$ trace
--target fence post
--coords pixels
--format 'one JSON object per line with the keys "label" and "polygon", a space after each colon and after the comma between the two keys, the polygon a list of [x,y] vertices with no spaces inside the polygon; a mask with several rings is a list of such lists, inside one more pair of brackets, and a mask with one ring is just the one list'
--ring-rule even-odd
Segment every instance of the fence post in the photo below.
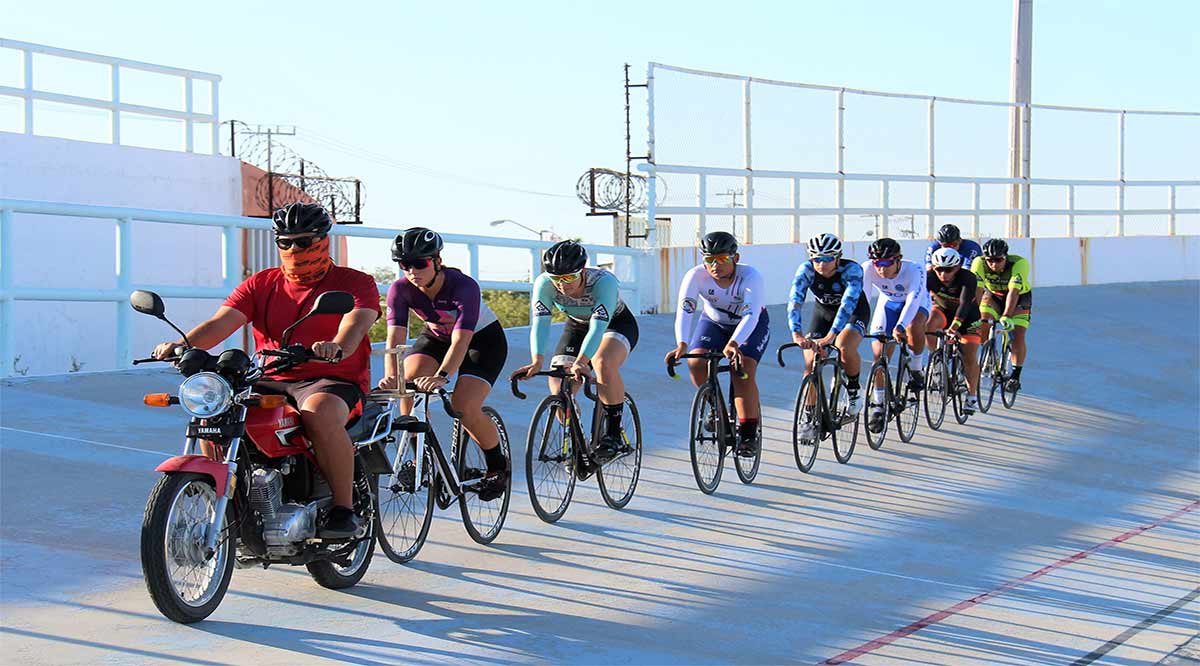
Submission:
{"label": "fence post", "polygon": [[480,279],[479,272],[479,247],[474,244],[468,244],[469,260],[469,266],[468,270],[471,277],[477,281]]}
{"label": "fence post", "polygon": [[12,286],[13,259],[12,236],[13,210],[4,207],[0,212],[0,378],[13,374],[14,366],[14,349],[15,331],[13,309],[13,302],[10,297],[10,290]]}
{"label": "fence post", "polygon": [[131,344],[132,313],[129,304],[128,295],[132,281],[132,218],[124,217],[116,221],[117,246],[116,279],[118,289],[125,295],[125,299],[115,302],[117,327],[116,338],[116,364],[119,369],[129,367],[132,361]]}
{"label": "fence post", "polygon": [[1172,236],[1176,235],[1176,185],[1169,185],[1169,204],[1168,227],[1167,235]]}
{"label": "fence post", "polygon": [[881,183],[881,207],[882,211],[880,217],[880,237],[890,237],[889,222],[889,214],[888,210],[890,206],[889,201],[889,181],[883,180]]}
{"label": "fence post", "polygon": [[33,110],[33,93],[34,89],[33,84],[33,52],[29,50],[23,50],[23,66],[24,88],[26,93],[24,101],[24,133],[27,135],[32,135],[34,131]]}
{"label": "fence post", "polygon": [[185,96],[185,108],[187,115],[185,122],[185,151],[190,153],[194,151],[194,138],[193,133],[194,125],[192,115],[194,111],[193,84],[193,79],[189,76],[184,76]]}
{"label": "fence post", "polygon": [[531,295],[532,293],[532,284],[540,274],[542,272],[541,251],[539,247],[530,247],[530,276],[529,280],[531,285]]}
{"label": "fence post", "polygon": [[1075,216],[1074,212],[1075,206],[1075,185],[1068,185],[1068,208],[1069,212],[1068,217],[1068,230],[1067,237],[1075,237]]}
{"label": "fence post", "polygon": [[[836,99],[837,104],[835,126],[836,141],[835,146],[835,158],[836,172],[843,177],[845,168],[844,161],[844,89],[840,89],[837,94]],[[845,178],[838,178],[836,185],[836,206],[838,210],[836,226],[836,234],[839,238],[844,240],[845,228]]]}
{"label": "fence post", "polygon": [[746,203],[745,224],[743,238],[745,244],[753,244],[753,193],[752,138],[751,128],[752,122],[751,97],[751,78],[745,78],[743,83],[744,167],[747,171],[744,181],[746,196]]}
{"label": "fence post", "polygon": [[802,243],[801,234],[800,216],[799,212],[801,199],[800,194],[800,178],[792,178],[791,197],[791,206],[793,210],[792,218],[791,243]]}
{"label": "fence post", "polygon": [[702,209],[697,219],[696,238],[696,244],[700,241],[707,232],[707,222],[706,218],[707,202],[707,179],[705,173],[700,173],[698,187],[698,206]]}
{"label": "fence post", "polygon": [[1119,237],[1124,236],[1125,232],[1125,214],[1124,216],[1126,191],[1125,182],[1125,126],[1126,114],[1123,110],[1119,113],[1118,132],[1118,218],[1117,231],[1116,235]]}
{"label": "fence post", "polygon": [[[220,155],[219,141],[220,137],[220,123],[218,109],[219,95],[218,91],[219,87],[219,81],[215,80],[210,80],[211,87],[212,141],[211,151],[213,155]],[[232,135],[234,128],[231,123],[230,130]],[[231,135],[231,146],[233,139]]]}
{"label": "fence post", "polygon": [[241,281],[241,261],[240,230],[226,223],[222,228],[223,263],[222,268],[223,285],[230,293]]}
{"label": "fence post", "polygon": [[975,212],[973,216],[972,229],[972,237],[976,239],[980,239],[980,216],[978,212],[980,208],[980,185],[977,181],[972,184],[972,190],[973,208]]}
{"label": "fence post", "polygon": [[120,128],[120,79],[119,66],[115,63],[110,65],[112,109],[111,114],[111,130],[112,144],[117,145],[121,145]]}
{"label": "fence post", "polygon": [[927,218],[927,230],[926,237],[931,240],[935,234],[935,216],[933,212],[935,205],[935,181],[931,180],[935,177],[935,98],[930,98],[928,105],[927,131],[928,135],[928,174],[931,179],[927,184],[927,207],[929,211]]}

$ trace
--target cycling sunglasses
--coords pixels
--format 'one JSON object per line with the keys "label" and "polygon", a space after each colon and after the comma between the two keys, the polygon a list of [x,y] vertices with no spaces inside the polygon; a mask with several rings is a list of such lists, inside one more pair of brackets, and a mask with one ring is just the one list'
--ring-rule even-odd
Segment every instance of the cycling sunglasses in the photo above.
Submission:
{"label": "cycling sunglasses", "polygon": [[275,243],[280,250],[289,250],[294,246],[298,249],[308,249],[315,243],[325,238],[327,234],[321,234],[317,235],[307,236],[296,238],[276,238]]}
{"label": "cycling sunglasses", "polygon": [[835,261],[839,258],[835,256],[818,256],[813,258],[812,256],[811,261],[815,263],[826,263]]}
{"label": "cycling sunglasses", "polygon": [[399,260],[398,263],[401,269],[406,271],[413,270],[424,270],[432,264],[433,258],[423,257],[409,260]]}
{"label": "cycling sunglasses", "polygon": [[718,255],[703,256],[703,263],[710,265],[723,265],[731,262],[733,259],[732,255],[726,254],[722,254]]}
{"label": "cycling sunglasses", "polygon": [[549,275],[549,279],[556,284],[572,283],[580,279],[582,275],[582,270],[577,272],[560,275]]}
{"label": "cycling sunglasses", "polygon": [[891,266],[897,262],[897,259],[877,259],[873,261],[874,266],[881,268],[886,268]]}
{"label": "cycling sunglasses", "polygon": [[1005,261],[1007,258],[1006,256],[986,257],[985,255],[984,260],[987,263],[997,263]]}
{"label": "cycling sunglasses", "polygon": [[934,267],[933,270],[939,274],[950,273],[959,268],[956,266],[954,267]]}

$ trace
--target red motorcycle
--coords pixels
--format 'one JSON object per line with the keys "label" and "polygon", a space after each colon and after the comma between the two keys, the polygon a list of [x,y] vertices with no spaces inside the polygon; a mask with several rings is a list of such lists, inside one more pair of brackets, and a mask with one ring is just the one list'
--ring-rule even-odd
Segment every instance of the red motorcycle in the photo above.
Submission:
{"label": "red motorcycle", "polygon": [[[317,314],[345,314],[353,308],[353,296],[342,291],[320,294],[311,311],[283,333],[284,349],[259,351],[253,358],[240,349],[229,349],[216,356],[187,344],[186,334],[165,317],[163,300],[154,292],[134,291],[129,299],[134,310],[163,320],[184,337],[184,351],[172,361],[184,377],[177,395],[146,394],[144,404],[161,407],[180,405],[189,416],[183,453],[160,464],[155,470],[164,473],[148,497],[141,530],[141,563],[149,594],[162,614],[176,622],[189,623],[205,619],[223,601],[235,566],[304,565],[317,583],[332,590],[353,586],[363,577],[372,559],[378,511],[378,476],[393,471],[382,447],[390,429],[380,406],[370,403],[346,427],[355,446],[354,508],[362,520],[359,533],[348,539],[324,539],[317,536],[318,521],[332,505],[331,489],[320,471],[297,410],[282,396],[256,394],[252,385],[272,373],[316,360],[304,345],[287,345],[290,332],[302,321]],[[158,359],[138,359],[135,364]]]}

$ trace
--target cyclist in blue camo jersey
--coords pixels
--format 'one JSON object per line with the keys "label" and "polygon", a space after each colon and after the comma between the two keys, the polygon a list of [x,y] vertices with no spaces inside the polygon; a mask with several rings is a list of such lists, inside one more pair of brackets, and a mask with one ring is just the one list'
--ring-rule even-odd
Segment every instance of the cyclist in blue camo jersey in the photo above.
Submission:
{"label": "cyclist in blue camo jersey", "polygon": [[932,254],[942,248],[953,248],[963,258],[962,266],[969,269],[975,257],[981,256],[982,252],[981,246],[977,242],[962,238],[959,228],[953,224],[945,224],[939,228],[936,238],[930,244],[925,254],[925,268],[928,272],[932,267]]}
{"label": "cyclist in blue camo jersey", "polygon": [[[552,365],[565,365],[573,377],[580,380],[594,370],[605,423],[593,454],[598,463],[602,464],[616,455],[622,443],[620,431],[626,390],[619,370],[638,342],[638,326],[633,313],[619,297],[619,280],[607,270],[586,267],[588,256],[585,248],[572,239],[552,245],[543,255],[544,272],[535,279],[532,287],[530,340],[532,361],[515,372],[530,378],[543,369],[549,341],[552,310],[556,309],[566,313],[568,320],[553,357]],[[559,380],[550,378],[550,392],[557,392]]]}

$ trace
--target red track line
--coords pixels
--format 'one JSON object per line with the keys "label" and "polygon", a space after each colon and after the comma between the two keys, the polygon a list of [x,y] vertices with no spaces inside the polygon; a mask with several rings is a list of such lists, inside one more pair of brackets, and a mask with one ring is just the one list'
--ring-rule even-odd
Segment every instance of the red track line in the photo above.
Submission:
{"label": "red track line", "polygon": [[1053,563],[1020,578],[1009,581],[994,589],[958,603],[950,607],[937,612],[884,636],[877,638],[822,662],[821,666],[831,666],[849,662],[954,615],[1054,570],[1083,559],[1100,550],[1125,541],[1146,531],[1171,521],[1199,507],[1200,501],[1196,501],[1147,525],[1136,528],[1088,549],[1063,558]]}

